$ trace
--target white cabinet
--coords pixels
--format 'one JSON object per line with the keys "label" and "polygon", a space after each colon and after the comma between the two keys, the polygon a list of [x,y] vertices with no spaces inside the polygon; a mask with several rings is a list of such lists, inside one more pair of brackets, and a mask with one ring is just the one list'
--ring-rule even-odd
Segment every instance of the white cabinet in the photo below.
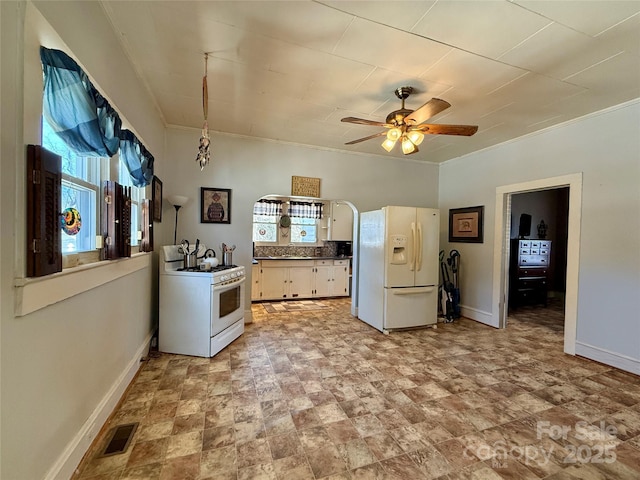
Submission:
{"label": "white cabinet", "polygon": [[252,267],[252,301],[262,300],[297,299],[320,297],[349,296],[350,259],[323,259],[321,260],[261,260],[259,264]]}
{"label": "white cabinet", "polygon": [[314,282],[313,269],[314,268],[310,265],[302,267],[289,267],[289,294],[287,298],[295,299],[296,298],[308,298],[312,296]]}
{"label": "white cabinet", "polygon": [[352,241],[353,231],[353,224],[354,220],[353,211],[350,205],[344,202],[338,201],[331,201],[330,212],[330,218],[328,228],[328,240],[335,241]]}
{"label": "white cabinet", "polygon": [[315,275],[315,283],[314,296],[318,297],[349,296],[348,282],[349,276],[349,259],[342,260],[316,260]]}
{"label": "white cabinet", "polygon": [[288,269],[280,267],[268,267],[263,264],[261,278],[261,292],[260,299],[264,300],[271,299],[279,299],[286,298],[285,296],[288,291],[287,287],[288,281]]}
{"label": "white cabinet", "polygon": [[259,264],[252,264],[251,281],[252,281],[251,288],[251,300],[260,300],[261,284],[261,279],[260,268]]}
{"label": "white cabinet", "polygon": [[313,260],[278,260],[270,261],[262,261],[261,270],[261,283],[260,281],[261,294],[257,298],[262,300],[283,299],[310,298],[313,294],[314,276],[314,264]]}

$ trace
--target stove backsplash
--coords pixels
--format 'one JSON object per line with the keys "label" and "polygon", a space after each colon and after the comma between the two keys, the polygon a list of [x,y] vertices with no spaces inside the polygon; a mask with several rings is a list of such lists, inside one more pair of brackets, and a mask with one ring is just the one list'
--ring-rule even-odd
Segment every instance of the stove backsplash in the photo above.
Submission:
{"label": "stove backsplash", "polygon": [[328,241],[323,246],[319,247],[286,246],[254,246],[254,257],[298,256],[323,257],[334,257],[338,256],[338,247],[337,243]]}

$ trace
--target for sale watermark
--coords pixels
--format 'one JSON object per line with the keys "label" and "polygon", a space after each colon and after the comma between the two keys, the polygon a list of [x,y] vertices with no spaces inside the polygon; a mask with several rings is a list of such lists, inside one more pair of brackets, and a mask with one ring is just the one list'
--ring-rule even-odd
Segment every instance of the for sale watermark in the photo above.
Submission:
{"label": "for sale watermark", "polygon": [[[616,461],[615,447],[618,443],[616,439],[617,431],[616,427],[602,422],[597,426],[581,420],[572,426],[566,425],[555,425],[544,420],[536,424],[536,435],[538,440],[549,439],[555,441],[568,439],[570,435],[578,444],[571,442],[562,442],[562,448],[552,442],[539,443],[532,445],[511,445],[501,439],[491,444],[471,445],[466,447],[463,453],[466,459],[476,457],[482,461],[490,461],[493,468],[500,468],[504,466],[507,459],[514,459],[527,466],[546,466],[551,460],[552,456],[561,462],[569,464],[602,463],[612,463]],[[563,450],[556,453],[556,447]]]}

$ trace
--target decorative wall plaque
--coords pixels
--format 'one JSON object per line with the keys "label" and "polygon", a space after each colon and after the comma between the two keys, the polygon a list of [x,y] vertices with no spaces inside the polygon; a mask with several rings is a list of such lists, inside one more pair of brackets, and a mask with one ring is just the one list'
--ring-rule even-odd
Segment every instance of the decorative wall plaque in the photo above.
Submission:
{"label": "decorative wall plaque", "polygon": [[306,177],[296,176],[292,176],[291,195],[295,196],[316,197],[320,197],[320,178]]}

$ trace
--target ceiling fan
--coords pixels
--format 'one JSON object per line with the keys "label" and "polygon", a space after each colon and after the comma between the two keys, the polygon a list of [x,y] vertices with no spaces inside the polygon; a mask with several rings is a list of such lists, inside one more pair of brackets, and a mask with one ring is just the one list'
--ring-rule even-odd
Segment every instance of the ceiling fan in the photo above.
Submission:
{"label": "ceiling fan", "polygon": [[351,145],[382,136],[387,137],[382,144],[383,148],[389,152],[393,149],[397,141],[400,140],[403,153],[406,155],[418,152],[418,146],[423,140],[425,134],[437,134],[471,136],[478,130],[478,126],[468,125],[457,125],[427,124],[423,122],[450,107],[449,103],[441,99],[433,98],[416,110],[405,109],[405,100],[414,90],[409,85],[395,90],[395,94],[402,102],[401,108],[388,114],[385,123],[352,117],[341,118],[341,122],[384,127],[388,130],[345,143],[345,145]]}

